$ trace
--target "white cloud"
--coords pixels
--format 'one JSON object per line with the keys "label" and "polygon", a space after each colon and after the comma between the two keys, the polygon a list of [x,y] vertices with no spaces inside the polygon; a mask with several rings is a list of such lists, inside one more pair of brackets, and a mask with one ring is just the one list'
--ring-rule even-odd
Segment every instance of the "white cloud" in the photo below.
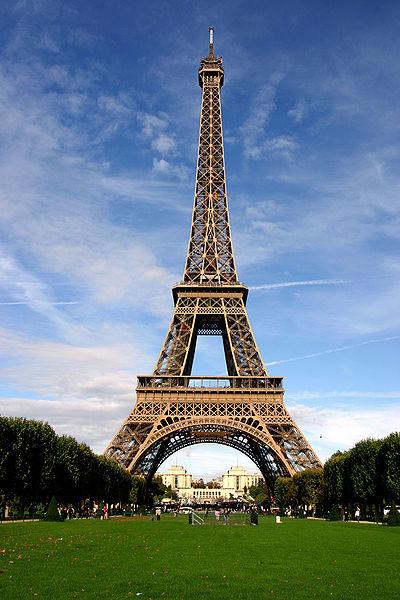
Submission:
{"label": "white cloud", "polygon": [[400,399],[400,390],[391,391],[378,389],[374,391],[344,390],[314,391],[307,391],[287,392],[286,397],[288,401],[319,400],[323,402],[336,398],[341,399],[361,399],[366,400],[370,399],[379,400],[383,399],[386,400],[396,400]]}
{"label": "white cloud", "polygon": [[[19,278],[19,295],[12,298],[16,301],[29,301],[28,291],[32,298],[31,306],[53,321],[68,321],[56,308],[51,286],[42,284],[41,279],[59,275],[71,285],[83,286],[91,303],[109,304],[116,302],[139,306],[164,315],[169,302],[167,294],[161,299],[160,282],[167,286],[179,276],[161,264],[153,248],[157,249],[157,235],[149,230],[145,238],[139,231],[109,221],[108,211],[117,197],[124,197],[136,202],[154,204],[172,211],[179,206],[179,184],[172,188],[168,183],[152,181],[151,176],[110,176],[107,164],[93,162],[88,138],[90,130],[78,121],[67,128],[62,122],[65,103],[58,100],[64,96],[69,102],[72,90],[81,90],[80,85],[65,68],[55,69],[52,73],[64,87],[64,94],[60,92],[56,103],[33,84],[37,72],[15,64],[12,77],[6,70],[0,71],[4,83],[0,92],[0,101],[8,118],[0,122],[4,147],[0,169],[3,186],[0,195],[3,234],[9,238],[12,256],[21,256],[41,274],[40,278],[14,263],[14,279]],[[129,97],[120,94],[99,97],[99,109],[96,114],[100,136],[95,138],[98,144],[111,127],[130,120]],[[172,165],[168,171],[178,177],[184,178],[184,170]],[[78,97],[90,107],[93,100],[86,93],[78,93]],[[29,288],[22,294],[20,281],[29,281]],[[19,93],[21,76],[25,81],[25,94]],[[43,297],[39,299],[40,289]]]}
{"label": "white cloud", "polygon": [[124,98],[122,94],[118,97],[111,95],[101,95],[98,99],[98,106],[103,110],[107,111],[115,116],[122,117],[125,122],[132,117],[132,107],[127,103],[133,103],[133,100],[130,98]]}
{"label": "white cloud", "polygon": [[34,340],[2,329],[0,333],[0,354],[7,358],[0,370],[0,375],[3,385],[12,385],[21,395],[0,397],[0,413],[6,415],[16,415],[47,420],[61,433],[68,433],[91,444],[98,451],[102,451],[116,430],[127,416],[134,405],[134,389],[137,373],[151,370],[151,362],[155,357],[145,340],[133,332],[128,337],[127,332],[115,331],[118,341],[105,328],[85,337],[86,346],[78,341],[69,343],[53,341]]}
{"label": "white cloud", "polygon": [[268,153],[274,153],[283,156],[290,157],[292,153],[298,146],[293,137],[289,135],[281,135],[283,136],[272,137],[264,141],[259,147],[259,151],[264,155]]}
{"label": "white cloud", "polygon": [[50,51],[51,52],[59,53],[60,51],[60,47],[59,45],[51,36],[47,34],[43,34],[41,38],[39,40],[37,44],[39,48]]}
{"label": "white cloud", "polygon": [[240,133],[244,149],[245,156],[248,158],[259,158],[262,154],[262,148],[264,141],[265,133],[269,118],[275,108],[275,100],[276,88],[283,76],[282,74],[276,74],[271,77],[271,81],[261,87],[254,98],[252,103],[249,115],[240,128]]}
{"label": "white cloud", "polygon": [[381,402],[378,408],[365,408],[361,409],[357,406],[341,405],[328,408],[315,408],[299,404],[288,404],[288,410],[305,434],[319,456],[324,460],[337,450],[346,450],[362,439],[370,437],[375,438],[381,438],[399,429],[400,417],[400,405],[396,404],[384,405]]}
{"label": "white cloud", "polygon": [[288,116],[293,119],[296,123],[301,123],[305,118],[308,114],[309,109],[307,104],[305,100],[301,99],[295,104],[293,108],[288,111]]}
{"label": "white cloud", "polygon": [[161,158],[162,159],[153,159],[153,170],[154,172],[163,173],[168,173],[170,170],[170,164],[165,159]]}
{"label": "white cloud", "polygon": [[[28,306],[34,311],[44,316],[65,331],[74,328],[74,323],[54,306],[61,304],[69,304],[66,302],[58,302],[55,298],[51,288],[18,264],[14,258],[6,254],[0,247],[0,290],[3,286],[7,294],[15,300],[9,302],[5,301],[0,303],[2,306],[9,305],[23,304]],[[7,284],[2,286],[2,280]]]}
{"label": "white cloud", "polygon": [[138,119],[142,127],[141,134],[144,139],[148,140],[152,149],[163,155],[168,154],[174,154],[176,150],[176,140],[172,134],[167,133],[169,122],[167,117],[164,113],[159,115],[146,113],[138,113]]}
{"label": "white cloud", "polygon": [[298,281],[282,282],[270,284],[266,284],[251,286],[250,290],[263,290],[283,288],[290,287],[322,285],[336,285],[347,284],[352,283],[352,280],[336,279],[320,279],[318,280],[310,280]]}
{"label": "white cloud", "polygon": [[[69,398],[55,400],[35,399],[20,397],[0,397],[0,413],[4,416],[21,416],[32,419],[43,420],[49,423],[59,435],[65,434],[74,436],[75,438],[88,444],[98,453],[102,453],[112,437],[121,425],[123,419],[127,416],[126,407],[130,402],[115,399],[115,390],[111,390],[114,394],[113,399],[108,401],[96,398]],[[133,400],[130,401],[133,407]]]}
{"label": "white cloud", "polygon": [[323,269],[328,279],[341,279],[356,282],[334,295],[315,289],[314,300],[309,295],[298,303],[296,321],[308,328],[333,331],[342,335],[366,335],[394,331],[400,324],[398,301],[400,290],[394,248],[391,244],[397,242],[400,229],[399,176],[393,168],[393,156],[398,154],[391,149],[382,147],[374,153],[374,160],[364,149],[356,150],[353,157],[337,159],[333,172],[330,165],[304,154],[276,170],[272,163],[268,163],[269,175],[274,185],[297,189],[297,198],[286,193],[274,194],[274,205],[267,209],[265,199],[245,201],[246,220],[237,218],[236,245],[239,268],[256,269],[258,279],[264,267],[266,272],[277,265],[285,265],[291,276],[302,262],[306,262],[308,269]]}
{"label": "white cloud", "polygon": [[165,115],[158,115],[146,113],[141,113],[137,115],[139,120],[142,126],[141,134],[146,138],[150,138],[151,139],[157,136],[160,132],[165,130],[167,127],[167,121]]}
{"label": "white cloud", "polygon": [[252,102],[250,108],[250,114],[239,129],[241,141],[244,149],[244,153],[247,158],[258,159],[271,155],[277,155],[291,158],[293,151],[299,146],[291,134],[273,135],[268,135],[268,128],[269,122],[276,107],[275,97],[278,86],[283,77],[283,73],[275,73],[271,78],[269,83],[265,84],[259,89]]}
{"label": "white cloud", "polygon": [[159,134],[151,143],[151,147],[162,155],[169,154],[173,153],[176,147],[176,143],[174,139],[170,136],[163,134]]}
{"label": "white cloud", "polygon": [[180,180],[187,180],[189,176],[189,169],[188,169],[182,165],[172,163],[168,161],[163,158],[159,159],[155,158],[153,160],[153,169],[152,169],[155,174],[168,175],[175,177]]}
{"label": "white cloud", "polygon": [[281,360],[273,361],[265,364],[269,366],[278,364],[282,364],[291,362],[313,358],[330,354],[344,351],[360,347],[371,344],[380,343],[397,340],[400,339],[400,335],[392,336],[376,339],[371,340],[367,340],[353,344],[348,345],[336,348],[330,349],[301,356],[293,357]]}
{"label": "white cloud", "polygon": [[[0,306],[16,306],[21,305],[30,306],[31,304],[30,302],[24,301],[0,301]],[[52,302],[48,302],[48,304],[52,306],[61,305],[74,305],[79,304],[79,301],[56,301]]]}

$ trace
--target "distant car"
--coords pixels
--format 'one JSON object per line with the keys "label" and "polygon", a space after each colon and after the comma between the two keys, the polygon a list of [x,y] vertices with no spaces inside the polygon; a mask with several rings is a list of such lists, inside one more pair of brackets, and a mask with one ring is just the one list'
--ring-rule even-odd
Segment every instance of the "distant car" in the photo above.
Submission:
{"label": "distant car", "polygon": [[[389,514],[391,506],[390,508],[390,506],[386,506],[385,508],[384,506],[384,516],[387,516]],[[400,514],[400,506],[398,505],[396,505],[396,508],[399,514]]]}
{"label": "distant car", "polygon": [[194,511],[193,510],[191,507],[184,506],[186,507],[181,507],[180,509],[180,513],[184,514],[188,514]]}

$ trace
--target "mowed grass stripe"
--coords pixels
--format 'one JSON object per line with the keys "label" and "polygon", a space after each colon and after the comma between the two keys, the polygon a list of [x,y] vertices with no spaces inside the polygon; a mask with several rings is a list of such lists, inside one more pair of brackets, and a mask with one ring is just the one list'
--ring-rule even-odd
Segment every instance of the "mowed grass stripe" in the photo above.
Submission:
{"label": "mowed grass stripe", "polygon": [[232,523],[228,526],[188,526],[186,517],[162,517],[160,522],[137,518],[105,521],[94,520],[59,523],[42,523],[8,524],[0,527],[0,597],[4,600],[34,598],[50,600],[77,598],[123,599],[135,597],[139,599],[250,599],[276,598],[284,600],[293,599],[347,598],[352,599],[400,599],[400,529],[372,525],[284,519],[281,525],[276,525],[271,518],[261,518],[259,527]]}

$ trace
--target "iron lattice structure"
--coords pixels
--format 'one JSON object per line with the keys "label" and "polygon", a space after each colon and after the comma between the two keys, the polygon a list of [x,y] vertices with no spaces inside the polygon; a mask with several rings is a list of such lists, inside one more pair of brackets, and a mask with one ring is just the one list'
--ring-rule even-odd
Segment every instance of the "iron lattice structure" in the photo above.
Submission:
{"label": "iron lattice structure", "polygon": [[[221,59],[213,54],[213,29],[210,27],[210,44],[208,56],[200,61],[199,82],[202,92],[202,99],[195,194],[191,229],[183,280],[173,288],[175,310],[152,376],[138,376],[135,406],[117,434],[107,447],[105,454],[115,459],[130,470],[151,478],[164,460],[178,449],[201,442],[216,442],[236,448],[252,459],[270,486],[278,475],[289,476],[304,468],[320,467],[320,461],[285,407],[283,397],[282,377],[269,377],[253,334],[246,311],[248,288],[238,281],[232,245],[226,188],[220,90],[225,78]],[[198,335],[222,335],[228,377],[192,377],[191,373]]]}

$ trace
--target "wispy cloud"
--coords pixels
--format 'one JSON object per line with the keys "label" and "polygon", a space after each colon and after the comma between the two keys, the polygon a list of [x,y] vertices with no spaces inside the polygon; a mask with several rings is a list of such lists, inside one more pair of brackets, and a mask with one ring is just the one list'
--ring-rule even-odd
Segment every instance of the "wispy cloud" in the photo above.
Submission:
{"label": "wispy cloud", "polygon": [[318,280],[310,280],[298,281],[282,282],[271,284],[264,284],[255,286],[251,286],[250,290],[264,290],[281,288],[303,286],[335,285],[337,285],[353,283],[353,280],[337,279],[320,279]]}
{"label": "wispy cloud", "polygon": [[[82,343],[32,339],[0,328],[0,355],[4,358],[0,370],[1,385],[16,390],[12,396],[9,392],[0,393],[0,414],[15,415],[48,420],[61,433],[68,433],[91,443],[97,451],[102,451],[115,431],[134,405],[134,390],[136,373],[150,370],[156,354],[148,340],[135,333],[116,326],[114,333],[104,326],[91,339],[87,335]],[[115,333],[119,339],[114,338]]]}
{"label": "wispy cloud", "polygon": [[1,305],[25,305],[30,307],[34,311],[45,317],[56,325],[66,330],[74,327],[73,322],[55,307],[56,305],[69,304],[72,302],[57,301],[50,286],[42,282],[25,268],[20,265],[12,256],[6,254],[4,250],[0,249],[0,289],[1,287],[1,279],[11,282],[6,285],[6,291],[8,295],[14,298],[14,300],[0,302]]}
{"label": "wispy cloud", "polygon": [[152,171],[157,175],[173,175],[178,179],[183,181],[188,180],[191,173],[189,169],[183,165],[175,164],[163,158],[158,159],[154,157]]}
{"label": "wispy cloud", "polygon": [[288,116],[293,119],[296,123],[300,123],[304,120],[308,113],[309,109],[307,103],[304,99],[300,99],[288,112]]}
{"label": "wispy cloud", "polygon": [[357,442],[368,437],[378,438],[386,436],[397,429],[400,422],[400,405],[393,403],[389,405],[380,403],[379,407],[374,408],[354,406],[354,400],[352,404],[319,408],[312,407],[301,404],[287,403],[290,413],[306,435],[321,459],[326,460],[334,451],[348,449]]}
{"label": "wispy cloud", "polygon": [[372,391],[358,390],[335,390],[323,391],[302,391],[288,392],[285,394],[287,401],[309,400],[313,400],[325,402],[327,400],[337,399],[341,400],[356,399],[361,399],[366,400],[371,399],[375,400],[379,399],[390,400],[400,400],[400,390],[382,390],[380,389]]}
{"label": "wispy cloud", "polygon": [[306,355],[294,357],[286,359],[271,362],[267,363],[268,366],[287,363],[302,360],[313,358],[325,355],[344,351],[349,350],[371,344],[380,343],[396,340],[400,339],[400,335],[395,336],[391,336],[372,340],[368,340],[361,342],[353,344],[327,350]]}
{"label": "wispy cloud", "polygon": [[[32,304],[26,301],[14,301],[6,302],[0,301],[0,306],[11,306],[24,305],[28,305]],[[53,306],[58,305],[75,305],[81,303],[78,301],[56,301],[52,302],[50,302],[47,304]]]}
{"label": "wispy cloud", "polygon": [[[135,208],[135,204],[156,206],[158,210],[190,212],[190,205],[183,211],[181,199],[183,193],[180,187],[162,179],[154,180],[150,173],[111,174],[107,162],[92,159],[93,145],[97,144],[99,150],[104,142],[104,133],[111,123],[128,122],[131,116],[128,100],[122,93],[103,96],[93,104],[99,83],[92,83],[90,73],[87,80],[64,68],[57,71],[59,90],[56,100],[45,92],[49,76],[44,66],[20,64],[16,61],[5,68],[0,63],[0,74],[3,84],[0,88],[0,101],[8,118],[0,123],[2,142],[8,149],[2,156],[0,175],[5,184],[0,193],[3,239],[10,239],[7,262],[4,257],[0,265],[2,278],[13,279],[15,284],[4,289],[13,302],[25,302],[34,310],[54,322],[71,323],[57,308],[59,301],[46,281],[60,275],[72,286],[84,287],[90,306],[124,301],[126,305],[137,305],[164,315],[169,304],[167,294],[164,300],[160,297],[160,281],[166,286],[178,279],[179,275],[163,264],[163,255],[157,256],[159,237],[167,239],[165,232],[146,226],[146,237],[141,232],[142,214]],[[84,124],[76,115],[68,128],[64,122],[68,105],[64,101],[72,96],[85,98],[81,108],[94,120]],[[121,201],[130,203],[131,227],[126,227],[117,210]],[[23,95],[18,90],[21,79],[25,82]],[[110,286],[110,281],[119,282]]]}
{"label": "wispy cloud", "polygon": [[283,77],[283,73],[275,73],[271,77],[269,82],[260,87],[254,98],[250,107],[250,112],[243,124],[239,127],[240,138],[244,148],[244,153],[247,158],[255,159],[259,159],[270,154],[276,154],[289,157],[298,145],[292,136],[288,134],[274,135],[268,135],[267,130],[269,121],[272,114],[276,107],[275,98],[277,88]]}

